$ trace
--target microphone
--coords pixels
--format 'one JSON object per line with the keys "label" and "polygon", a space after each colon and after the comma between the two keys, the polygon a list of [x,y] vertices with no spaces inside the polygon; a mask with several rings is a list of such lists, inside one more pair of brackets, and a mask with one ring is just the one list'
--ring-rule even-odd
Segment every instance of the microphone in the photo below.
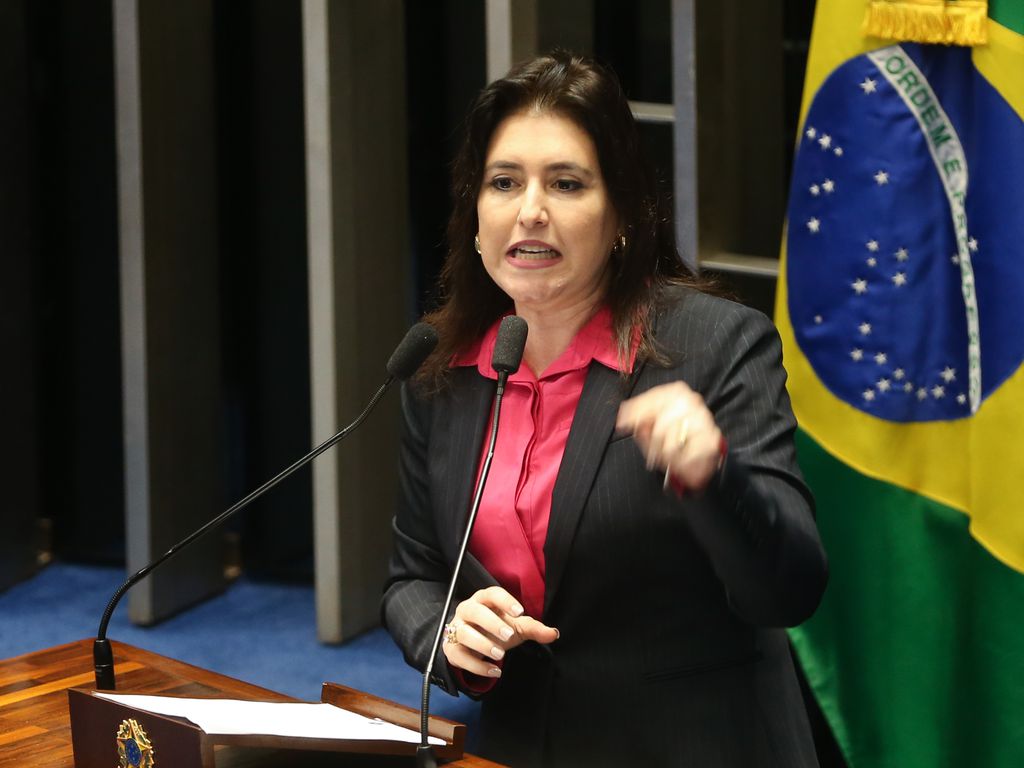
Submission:
{"label": "microphone", "polygon": [[100,690],[116,690],[112,648],[106,636],[107,627],[114,611],[120,600],[129,589],[170,558],[245,507],[283,480],[343,439],[363,422],[395,380],[405,380],[411,377],[430,354],[438,342],[437,332],[427,323],[416,323],[406,334],[386,364],[387,378],[354,421],[239,501],[176,544],[156,560],[141,569],[127,579],[115,592],[104,611],[93,648],[96,688]]}
{"label": "microphone", "polygon": [[411,327],[396,348],[387,362],[385,368],[390,377],[385,382],[385,386],[389,386],[394,379],[405,381],[411,378],[434,349],[438,342],[437,332],[432,326],[426,323],[420,322]]}
{"label": "microphone", "polygon": [[510,374],[515,373],[520,367],[528,332],[528,325],[521,317],[514,315],[508,315],[501,321],[492,357],[492,368],[499,373],[499,383],[504,384]]}
{"label": "microphone", "polygon": [[468,546],[493,457],[498,429],[501,404],[508,377],[519,369],[527,339],[528,327],[526,321],[516,315],[509,315],[501,320],[492,357],[492,367],[498,374],[498,381],[495,393],[492,421],[487,452],[475,491],[465,530],[456,561],[423,678],[421,700],[420,742],[416,751],[416,765],[420,768],[437,768],[436,758],[429,743],[429,714],[430,680],[436,656],[439,650],[446,620],[452,603],[457,581]]}

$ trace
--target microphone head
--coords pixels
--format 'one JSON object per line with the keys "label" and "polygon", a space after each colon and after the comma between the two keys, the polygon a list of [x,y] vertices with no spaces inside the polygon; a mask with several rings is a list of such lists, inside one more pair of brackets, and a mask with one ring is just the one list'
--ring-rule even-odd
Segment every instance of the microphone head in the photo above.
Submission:
{"label": "microphone head", "polygon": [[520,316],[510,315],[502,319],[499,328],[492,358],[492,367],[496,372],[510,374],[515,373],[520,366],[528,333],[528,325]]}
{"label": "microphone head", "polygon": [[403,381],[409,379],[418,369],[438,344],[438,335],[434,328],[426,323],[420,322],[411,327],[395,350],[386,364],[386,370],[389,375]]}

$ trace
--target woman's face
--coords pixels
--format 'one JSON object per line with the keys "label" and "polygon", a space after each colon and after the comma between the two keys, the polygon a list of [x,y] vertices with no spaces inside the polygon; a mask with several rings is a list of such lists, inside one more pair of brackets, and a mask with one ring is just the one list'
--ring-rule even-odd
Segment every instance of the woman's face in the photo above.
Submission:
{"label": "woman's face", "polygon": [[607,288],[610,254],[618,229],[618,218],[609,199],[592,139],[572,121],[555,113],[522,112],[511,115],[498,125],[490,140],[477,207],[482,262],[490,277],[515,303],[517,311],[585,311],[601,303]]}

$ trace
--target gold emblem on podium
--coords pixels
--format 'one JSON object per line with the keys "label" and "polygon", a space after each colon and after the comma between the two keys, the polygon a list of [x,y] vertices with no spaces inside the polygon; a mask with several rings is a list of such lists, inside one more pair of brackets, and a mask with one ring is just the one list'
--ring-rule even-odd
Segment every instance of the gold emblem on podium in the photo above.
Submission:
{"label": "gold emblem on podium", "polygon": [[135,719],[126,719],[121,724],[117,733],[118,754],[120,759],[119,768],[151,768],[155,764],[153,747],[145,732]]}

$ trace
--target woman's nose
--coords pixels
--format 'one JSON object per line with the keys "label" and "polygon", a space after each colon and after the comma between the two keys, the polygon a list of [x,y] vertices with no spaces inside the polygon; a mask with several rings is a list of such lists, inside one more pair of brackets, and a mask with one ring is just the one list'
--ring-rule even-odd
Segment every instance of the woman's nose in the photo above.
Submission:
{"label": "woman's nose", "polygon": [[548,222],[548,216],[546,202],[543,191],[533,184],[527,186],[523,196],[519,216],[519,223],[526,227],[542,226]]}

